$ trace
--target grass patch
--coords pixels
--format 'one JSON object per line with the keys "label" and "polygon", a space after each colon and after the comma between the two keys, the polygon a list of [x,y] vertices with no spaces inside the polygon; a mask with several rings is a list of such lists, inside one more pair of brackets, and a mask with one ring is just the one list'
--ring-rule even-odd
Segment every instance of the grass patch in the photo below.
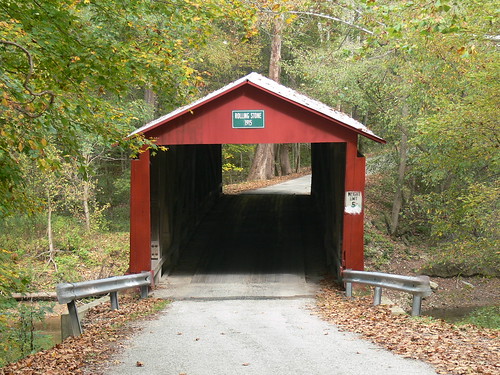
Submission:
{"label": "grass patch", "polygon": [[458,325],[469,324],[474,325],[478,327],[500,330],[500,306],[490,306],[486,307],[482,307],[475,310],[457,323]]}

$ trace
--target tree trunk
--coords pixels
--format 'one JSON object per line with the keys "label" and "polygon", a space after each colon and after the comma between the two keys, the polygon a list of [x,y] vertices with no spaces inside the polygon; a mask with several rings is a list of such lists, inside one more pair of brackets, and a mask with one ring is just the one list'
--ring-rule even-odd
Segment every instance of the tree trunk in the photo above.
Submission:
{"label": "tree trunk", "polygon": [[280,75],[281,69],[280,62],[281,58],[282,36],[282,32],[284,23],[283,16],[281,15],[274,19],[273,32],[273,37],[271,47],[271,52],[269,70],[269,78],[277,82],[281,81],[280,80]]}
{"label": "tree trunk", "polygon": [[291,167],[289,155],[290,151],[290,144],[281,144],[279,150],[279,159],[280,165],[281,175],[288,175],[292,173],[292,167]]}
{"label": "tree trunk", "polygon": [[52,223],[52,215],[53,209],[52,202],[49,190],[47,190],[47,231],[49,250],[49,258],[48,263],[52,263],[54,266],[56,272],[58,272],[58,268],[54,258],[55,249],[54,244],[53,238]]}
{"label": "tree trunk", "polygon": [[[274,177],[274,164],[275,152],[273,144],[258,144],[256,148],[249,174],[246,180],[262,180]],[[280,71],[281,50],[282,40],[281,35],[284,23],[283,16],[280,16],[274,19],[273,32],[273,37],[271,47],[271,54],[269,68],[269,78],[279,83]]]}
{"label": "tree trunk", "polygon": [[247,180],[263,180],[272,178],[274,175],[274,144],[258,144],[255,151],[254,157],[250,171]]}
{"label": "tree trunk", "polygon": [[301,163],[301,144],[299,143],[295,143],[297,144],[294,144],[296,149],[295,160],[295,173],[297,173],[300,171]]}
{"label": "tree trunk", "polygon": [[90,225],[91,217],[90,219],[89,200],[89,186],[90,182],[88,181],[83,181],[83,196],[82,201],[83,199],[83,205],[85,220],[85,227],[87,232],[90,232]]}
{"label": "tree trunk", "polygon": [[146,86],[144,93],[144,101],[150,106],[151,110],[151,118],[146,120],[150,121],[155,119],[156,115],[157,101],[157,96],[155,92],[150,88]]}
{"label": "tree trunk", "polygon": [[409,109],[407,104],[404,104],[402,109],[403,115],[402,123],[400,127],[401,131],[401,137],[399,151],[399,158],[398,173],[395,193],[392,206],[390,228],[390,234],[395,235],[397,231],[399,223],[399,217],[403,201],[403,190],[406,171],[408,152],[408,138],[406,126],[404,124],[407,120]]}

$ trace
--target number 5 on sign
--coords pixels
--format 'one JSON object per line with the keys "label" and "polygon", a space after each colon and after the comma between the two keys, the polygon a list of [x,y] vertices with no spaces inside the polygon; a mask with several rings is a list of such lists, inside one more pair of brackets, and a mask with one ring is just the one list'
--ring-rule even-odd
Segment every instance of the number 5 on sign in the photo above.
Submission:
{"label": "number 5 on sign", "polygon": [[344,212],[348,214],[361,214],[362,210],[362,193],[358,191],[347,191],[345,195],[345,208]]}

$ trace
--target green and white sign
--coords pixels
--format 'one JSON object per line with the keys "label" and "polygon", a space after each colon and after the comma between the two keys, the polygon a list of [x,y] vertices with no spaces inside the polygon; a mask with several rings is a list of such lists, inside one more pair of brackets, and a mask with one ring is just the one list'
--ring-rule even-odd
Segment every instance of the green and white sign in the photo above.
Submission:
{"label": "green and white sign", "polygon": [[246,129],[265,128],[265,115],[264,110],[236,110],[232,112],[232,127],[240,129]]}

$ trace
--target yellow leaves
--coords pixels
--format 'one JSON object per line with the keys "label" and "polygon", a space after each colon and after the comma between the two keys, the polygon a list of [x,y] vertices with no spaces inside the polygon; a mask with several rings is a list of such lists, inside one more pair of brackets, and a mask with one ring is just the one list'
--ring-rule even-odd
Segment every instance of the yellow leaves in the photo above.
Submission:
{"label": "yellow leaves", "polygon": [[81,60],[79,56],[72,56],[70,61],[73,63],[74,63]]}
{"label": "yellow leaves", "polygon": [[286,20],[285,19],[286,24],[291,24],[298,16],[295,14],[290,15]]}
{"label": "yellow leaves", "polygon": [[47,170],[49,169],[49,165],[46,159],[39,159],[38,162],[39,167],[43,170]]}
{"label": "yellow leaves", "polygon": [[4,91],[1,102],[3,106],[7,106],[6,107],[9,105],[8,94],[5,92]]}

